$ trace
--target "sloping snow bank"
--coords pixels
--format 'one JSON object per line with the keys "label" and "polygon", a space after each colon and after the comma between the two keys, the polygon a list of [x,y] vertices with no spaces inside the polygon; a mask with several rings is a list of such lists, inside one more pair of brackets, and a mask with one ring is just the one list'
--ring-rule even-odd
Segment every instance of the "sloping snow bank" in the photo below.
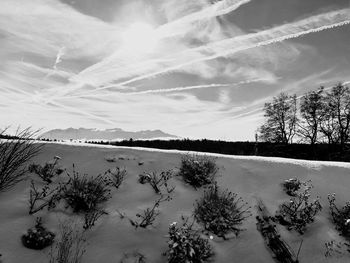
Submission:
{"label": "sloping snow bank", "polygon": [[281,163],[298,165],[304,167],[312,169],[318,169],[322,167],[322,166],[346,168],[350,169],[350,163],[346,162],[326,161],[320,161],[308,160],[277,157],[254,156],[244,155],[231,155],[214,153],[193,151],[185,151],[172,149],[172,150],[159,149],[155,148],[137,147],[118,146],[83,143],[65,142],[45,142],[51,144],[60,144],[81,147],[109,148],[110,149],[127,149],[140,151],[153,152],[158,152],[180,154],[196,154],[200,155],[216,157],[221,158],[226,158],[238,160],[249,160],[265,162],[276,163]]}

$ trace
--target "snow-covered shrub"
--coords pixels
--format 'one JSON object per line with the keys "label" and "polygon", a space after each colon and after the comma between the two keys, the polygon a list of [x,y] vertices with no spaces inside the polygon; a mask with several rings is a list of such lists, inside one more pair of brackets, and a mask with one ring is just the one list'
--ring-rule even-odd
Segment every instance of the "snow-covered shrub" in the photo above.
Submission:
{"label": "snow-covered shrub", "polygon": [[97,209],[95,209],[84,213],[84,224],[83,226],[84,230],[87,230],[92,228],[100,217],[107,214],[107,212]]}
{"label": "snow-covered shrub", "polygon": [[153,172],[151,173],[146,173],[139,175],[139,182],[142,184],[149,183],[154,190],[156,194],[163,194],[164,190],[167,194],[169,194],[174,191],[175,187],[176,186],[169,186],[168,181],[173,177],[173,173],[172,170],[167,170],[169,171],[164,171],[160,173]]}
{"label": "snow-covered shrub", "polygon": [[47,207],[49,210],[55,207],[62,197],[62,185],[60,184],[57,186],[53,187],[52,185],[48,184],[47,184],[40,189],[36,187],[34,182],[32,179],[31,183],[31,187],[29,193],[29,214],[33,214]]}
{"label": "snow-covered shrub", "polygon": [[154,203],[152,206],[145,209],[140,213],[136,214],[137,219],[133,219],[129,217],[124,213],[123,213],[118,210],[116,210],[119,214],[121,219],[127,218],[131,224],[133,226],[137,229],[139,227],[143,228],[147,228],[148,226],[152,226],[160,212],[158,208],[162,202],[170,201],[171,200],[171,196],[167,195],[161,195]]}
{"label": "snow-covered shrub", "polygon": [[27,229],[27,233],[22,236],[22,244],[26,247],[32,249],[40,250],[51,245],[54,241],[55,235],[51,232],[46,229],[42,224],[41,218],[37,218],[36,224],[34,228]]}
{"label": "snow-covered shrub", "polygon": [[105,179],[101,174],[95,177],[89,177],[86,175],[80,176],[74,169],[72,177],[69,175],[70,179],[63,190],[62,196],[66,201],[68,205],[72,208],[74,212],[88,212],[97,209],[99,204],[103,203],[111,198],[110,191]]}
{"label": "snow-covered shrub", "polygon": [[105,174],[105,180],[107,185],[115,187],[117,189],[118,189],[124,180],[127,174],[127,172],[125,169],[121,169],[118,167],[116,167],[116,168],[112,170],[108,170]]}
{"label": "snow-covered shrub", "polygon": [[30,165],[29,164],[28,171],[37,175],[44,181],[48,183],[50,183],[52,182],[52,178],[56,175],[60,175],[64,170],[61,168],[57,168],[58,160],[61,159],[60,157],[56,156],[54,158],[54,162],[49,163],[45,163],[45,165],[43,166],[34,163]]}
{"label": "snow-covered shrub", "polygon": [[218,171],[218,168],[216,164],[215,159],[207,156],[193,155],[187,154],[182,157],[181,162],[180,170],[178,175],[182,176],[185,181],[191,185],[196,188],[203,187],[201,186],[212,184]]}
{"label": "snow-covered shrub", "polygon": [[167,255],[168,263],[201,263],[208,262],[213,255],[214,254],[211,246],[208,240],[202,237],[198,231],[193,229],[193,224],[189,224],[186,220],[181,226],[174,222],[170,224],[168,234],[169,232],[168,250],[164,253]]}
{"label": "snow-covered shrub", "polygon": [[237,196],[238,195],[227,190],[223,191],[219,191],[217,184],[215,183],[206,190],[203,197],[196,203],[195,207],[194,216],[197,221],[202,224],[206,230],[213,233],[218,236],[225,238],[225,234],[234,233],[237,235],[243,230],[238,227],[252,214],[249,211],[250,207],[247,206],[247,203],[242,200],[242,198]]}
{"label": "snow-covered shrub", "polygon": [[297,193],[297,192],[301,187],[302,183],[299,179],[295,178],[292,178],[285,180],[282,185],[283,185],[283,188],[286,193],[291,196],[295,196]]}
{"label": "snow-covered shrub", "polygon": [[345,237],[350,238],[350,202],[346,202],[346,203],[343,207],[339,208],[335,205],[336,200],[334,192],[333,194],[328,194],[328,199],[330,207],[330,212],[332,217],[333,223],[334,223],[337,230]]}
{"label": "snow-covered shrub", "polygon": [[289,230],[293,229],[297,231],[301,234],[305,232],[307,225],[313,222],[318,212],[322,210],[322,207],[318,196],[314,201],[310,201],[310,191],[312,187],[311,185],[307,185],[304,190],[296,194],[296,196],[292,198],[287,202],[281,204],[279,210],[278,210],[275,218],[283,225],[287,226]]}

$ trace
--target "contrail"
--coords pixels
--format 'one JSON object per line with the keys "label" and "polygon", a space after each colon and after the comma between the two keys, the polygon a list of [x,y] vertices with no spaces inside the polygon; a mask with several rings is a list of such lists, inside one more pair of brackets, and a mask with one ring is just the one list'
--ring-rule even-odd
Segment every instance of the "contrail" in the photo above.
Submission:
{"label": "contrail", "polygon": [[[137,81],[146,79],[178,70],[195,63],[211,60],[220,57],[227,57],[239,52],[258,47],[265,46],[306,35],[312,33],[319,32],[328,29],[346,25],[350,23],[350,9],[347,8],[310,17],[293,23],[289,23],[256,33],[230,38],[187,50],[173,55],[166,60],[160,60],[159,64],[156,60],[152,59],[150,67],[147,67],[147,61],[135,65],[136,69],[140,67],[145,71],[150,72],[142,74],[139,70],[139,75],[114,85],[119,86],[127,85]],[[133,69],[129,67],[127,74],[118,76],[120,69],[119,67],[113,69],[114,64],[109,61],[108,66],[105,70],[103,61],[90,67],[80,73],[73,79],[77,80],[92,77],[95,81],[94,85],[99,86],[104,83],[110,83],[118,79],[126,78],[130,75],[135,75]],[[63,96],[69,93],[82,88],[84,83],[79,84],[74,87],[66,88],[61,93]],[[107,89],[109,87],[99,87],[90,92]],[[94,68],[94,71],[88,69]]]}
{"label": "contrail", "polygon": [[[159,27],[155,30],[155,34],[159,35],[160,39],[169,37],[177,34],[174,27],[182,25],[182,26],[186,26],[186,24],[223,15],[231,12],[237,9],[242,5],[247,3],[252,0],[224,0],[208,6],[202,10],[183,17]],[[110,68],[114,66],[109,64],[116,60],[114,53],[113,55],[107,58],[102,61],[91,66],[80,72],[76,78],[79,79],[79,76],[93,72],[98,74],[100,67],[106,67]],[[145,64],[143,68],[148,69],[152,67],[150,63],[154,62],[155,67],[162,63],[168,61],[155,60],[151,60],[144,63],[138,63],[139,67],[142,69],[142,65]],[[131,63],[129,60],[124,66],[123,64],[117,69],[119,73],[124,71],[125,72],[125,68],[128,68]],[[126,73],[131,72],[135,73],[135,68],[133,68],[126,72]],[[184,28],[180,28],[180,32],[184,33]],[[117,57],[119,63],[121,62]]]}
{"label": "contrail", "polygon": [[175,31],[176,27],[184,26],[191,23],[205,19],[209,19],[215,17],[221,16],[232,12],[237,9],[241,6],[251,1],[252,0],[223,0],[209,6],[199,11],[183,17],[174,21],[172,21],[164,25],[159,27],[156,31],[160,36],[164,38],[177,35],[183,33],[183,28],[178,28],[181,30]]}
{"label": "contrail", "polygon": [[[179,69],[192,64],[214,59],[219,57],[228,56],[241,51],[277,43],[287,40],[300,37],[307,34],[314,33],[350,24],[350,9],[344,9],[342,10],[315,16],[302,20],[298,22],[284,25],[258,33],[237,37],[200,47],[189,51],[212,51],[219,47],[224,51],[218,52],[213,55],[194,60],[153,73],[131,79],[122,83],[125,85],[137,81]],[[240,47],[232,48],[234,49],[224,50],[230,46],[235,46],[238,42],[242,42]],[[326,19],[325,25],[318,26],[314,26],[315,23],[319,22]],[[271,39],[261,40],[265,38],[269,38]],[[308,26],[310,28],[305,30]],[[337,20],[343,20],[338,22]],[[251,40],[251,43],[247,42]]]}
{"label": "contrail", "polygon": [[[230,87],[242,85],[257,82],[265,81],[269,81],[269,79],[263,78],[256,78],[258,79],[254,79],[242,81],[234,83],[216,84],[209,84],[197,85],[189,86],[177,87],[165,89],[155,89],[142,91],[130,92],[118,92],[115,94],[120,95],[124,95],[128,96],[133,95],[152,94],[165,93],[184,91],[196,89],[215,88],[226,87]],[[68,96],[64,97],[65,99],[70,98],[92,97],[100,97],[111,96],[111,94],[91,94],[87,93],[89,94],[79,94],[75,96]],[[112,85],[111,87],[108,88],[112,88]]]}
{"label": "contrail", "polygon": [[229,84],[211,84],[207,85],[198,85],[182,87],[178,87],[165,89],[158,89],[148,90],[136,92],[125,93],[123,94],[130,95],[137,95],[146,94],[169,93],[173,92],[190,90],[197,89],[209,88],[222,87],[227,87],[231,85]]}
{"label": "contrail", "polygon": [[[115,86],[126,85],[137,81],[146,79],[171,72],[196,63],[215,59],[219,57],[227,57],[239,52],[255,48],[269,45],[291,39],[297,38],[301,36],[326,30],[350,24],[350,8],[340,10],[314,16],[292,23],[290,23],[260,32],[232,38],[212,43],[196,48],[191,49],[184,52],[180,59],[184,56],[190,57],[190,55],[198,56],[198,52],[205,52],[206,55],[201,54],[199,58],[190,60],[186,62],[173,65],[162,65],[163,69],[159,70],[132,78],[126,81],[115,84]],[[94,91],[106,89],[106,87],[101,87],[94,90]],[[176,63],[176,57],[174,59]]]}
{"label": "contrail", "polygon": [[[231,12],[237,9],[242,5],[247,3],[252,0],[224,0],[219,2],[218,2],[207,7],[197,12],[187,15],[176,20],[168,23],[159,27],[155,30],[155,34],[159,35],[161,39],[176,35],[174,27],[182,25],[183,26],[190,23],[223,15]],[[116,54],[113,54],[112,56],[82,71],[79,75],[90,72],[91,70],[99,67],[99,65],[107,63],[111,61]],[[181,28],[180,32],[184,33],[184,28]],[[155,62],[159,62],[156,59]]]}
{"label": "contrail", "polygon": [[[134,95],[150,94],[165,93],[169,93],[173,92],[190,90],[197,89],[211,88],[220,87],[226,87],[234,85],[238,85],[237,83],[233,83],[231,84],[217,84],[197,85],[191,86],[177,87],[165,89],[155,89],[142,91],[132,92],[115,92],[115,94],[120,95],[127,95],[125,96]],[[63,98],[71,98],[92,97],[100,97],[111,96],[111,94],[92,94],[87,93],[83,94],[79,94],[74,96],[67,96]],[[112,89],[113,86],[108,87]]]}
{"label": "contrail", "polygon": [[237,83],[219,84],[198,85],[192,86],[178,87],[166,89],[158,89],[135,92],[125,93],[123,94],[132,95],[146,94],[159,93],[168,93],[173,92],[190,90],[197,89],[209,88],[222,87],[230,87],[235,86],[257,82],[266,80],[267,79],[263,79],[259,78],[261,79],[255,79],[243,81]]}

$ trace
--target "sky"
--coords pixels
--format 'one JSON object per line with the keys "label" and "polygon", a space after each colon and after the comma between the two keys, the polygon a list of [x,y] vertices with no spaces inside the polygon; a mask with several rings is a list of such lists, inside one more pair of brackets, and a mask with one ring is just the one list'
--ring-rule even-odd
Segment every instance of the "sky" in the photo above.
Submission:
{"label": "sky", "polygon": [[339,82],[350,82],[350,0],[132,0],[0,0],[0,126],[41,128],[45,130],[58,128],[79,127],[103,129],[118,128],[131,131],[160,129],[165,132],[187,138],[203,138],[239,141],[253,140],[256,129],[263,121],[263,105],[281,92],[300,95],[321,86],[330,87]]}

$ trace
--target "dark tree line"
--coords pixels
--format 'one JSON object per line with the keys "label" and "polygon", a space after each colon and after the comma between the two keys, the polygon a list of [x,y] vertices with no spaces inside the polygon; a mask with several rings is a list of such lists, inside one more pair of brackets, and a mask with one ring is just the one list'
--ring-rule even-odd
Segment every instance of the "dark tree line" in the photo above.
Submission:
{"label": "dark tree line", "polygon": [[350,136],[350,89],[345,85],[339,83],[327,91],[322,87],[316,90],[307,93],[300,97],[300,102],[298,103],[297,96],[288,94],[283,92],[273,98],[272,102],[265,103],[264,108],[265,123],[259,128],[259,138],[261,141],[286,144],[297,142],[308,143],[312,145],[319,143],[338,144],[342,147],[349,142]]}

